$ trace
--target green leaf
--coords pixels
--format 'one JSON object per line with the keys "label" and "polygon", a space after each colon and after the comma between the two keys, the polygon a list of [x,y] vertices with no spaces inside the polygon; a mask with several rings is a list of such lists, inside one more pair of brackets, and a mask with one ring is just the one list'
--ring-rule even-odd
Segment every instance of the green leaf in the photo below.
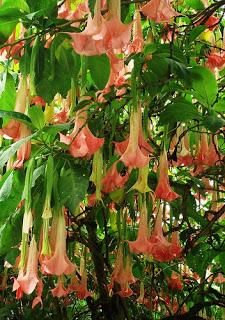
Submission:
{"label": "green leaf", "polygon": [[63,175],[59,180],[59,190],[60,200],[63,205],[64,205],[73,213],[79,204],[84,198],[86,194],[89,182],[89,177],[86,170],[82,167],[78,165],[76,165],[65,171]]}
{"label": "green leaf", "polygon": [[205,8],[203,2],[200,0],[185,0],[185,2],[188,8],[190,6],[192,8],[196,10],[201,10]]}
{"label": "green leaf", "polygon": [[30,118],[33,124],[36,128],[41,129],[45,126],[45,121],[44,114],[42,110],[39,106],[33,106],[29,108],[28,111]]}
{"label": "green leaf", "polygon": [[98,89],[103,90],[106,85],[108,81],[110,73],[110,63],[108,57],[104,54],[105,55],[97,56],[93,56],[87,57],[88,68],[89,68],[91,75],[92,78],[98,88]]}
{"label": "green leaf", "polygon": [[219,118],[217,113],[212,111],[212,112],[209,113],[209,115],[205,116],[202,123],[206,129],[210,130],[213,134],[214,133],[218,130],[224,126],[225,126],[225,121],[221,118]]}
{"label": "green leaf", "polygon": [[215,111],[224,113],[225,111],[225,100],[221,100],[223,99],[219,100],[213,107],[214,112]]}
{"label": "green leaf", "polygon": [[93,18],[94,13],[94,9],[96,1],[97,0],[88,0],[88,5],[91,12]]}
{"label": "green leaf", "polygon": [[219,254],[219,260],[223,271],[225,274],[225,252],[223,252]]}
{"label": "green leaf", "polygon": [[14,213],[22,197],[23,188],[24,182],[23,180],[24,176],[22,172],[20,171],[14,171],[9,174],[7,172],[3,177],[0,186],[0,213],[1,211],[0,218],[0,225],[10,216]]}
{"label": "green leaf", "polygon": [[4,86],[2,89],[2,91],[0,99],[0,109],[4,110],[11,111],[13,110],[15,106],[16,94],[16,90],[15,83],[13,77],[9,72],[8,74],[7,72],[5,81]]}
{"label": "green leaf", "polygon": [[0,255],[5,255],[13,246],[17,245],[21,238],[21,233],[17,231],[22,229],[22,222],[23,214],[21,209],[20,211],[16,212],[13,216],[8,218],[5,223],[0,228]]}
{"label": "green leaf", "polygon": [[32,0],[27,0],[27,2],[30,8],[30,12],[34,12],[35,13],[35,17],[39,17],[43,16],[43,17],[52,15],[53,14],[57,15],[57,4],[58,0],[40,0],[36,1]]}
{"label": "green leaf", "polygon": [[190,103],[186,102],[176,102],[167,106],[165,110],[161,113],[160,118],[159,124],[162,125],[178,122],[182,121],[186,121],[196,119],[200,119],[201,115],[199,114],[196,106]]}
{"label": "green leaf", "polygon": [[20,254],[20,250],[17,248],[13,248],[11,249],[10,249],[5,258],[5,260],[11,264],[11,265],[15,265],[16,259]]}
{"label": "green leaf", "polygon": [[23,16],[23,12],[29,12],[29,8],[27,5],[26,1],[22,0],[5,0],[3,4],[0,7],[0,43],[4,43],[9,37],[15,28],[18,22],[19,22],[19,18]]}
{"label": "green leaf", "polygon": [[31,127],[32,125],[29,117],[22,113],[14,111],[10,111],[0,110],[0,118],[3,118],[5,121],[5,118],[15,119],[16,120],[27,125],[27,126]]}
{"label": "green leaf", "polygon": [[32,136],[33,138],[35,134],[33,134],[20,140],[14,143],[9,147],[6,150],[2,150],[0,153],[0,170],[3,170],[3,168],[6,163],[17,151],[22,145],[32,139]]}
{"label": "green leaf", "polygon": [[197,26],[196,28],[196,26],[190,31],[189,38],[190,42],[193,42],[206,28],[206,26],[204,25],[201,25]]}
{"label": "green leaf", "polygon": [[201,66],[196,66],[192,68],[190,72],[192,80],[192,87],[194,90],[194,95],[198,101],[207,107],[211,107],[212,105],[215,101],[217,97],[218,89],[216,80],[214,74],[208,69]]}

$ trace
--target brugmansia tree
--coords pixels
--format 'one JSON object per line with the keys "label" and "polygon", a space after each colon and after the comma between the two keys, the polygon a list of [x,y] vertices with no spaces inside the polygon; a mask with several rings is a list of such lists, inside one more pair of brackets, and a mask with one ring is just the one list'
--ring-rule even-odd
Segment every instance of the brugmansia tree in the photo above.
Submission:
{"label": "brugmansia tree", "polygon": [[197,0],[88,0],[1,0],[0,13],[0,108],[1,128],[0,175],[0,319],[105,319],[109,320],[154,319],[225,319],[225,145],[225,27],[224,13],[225,1]]}

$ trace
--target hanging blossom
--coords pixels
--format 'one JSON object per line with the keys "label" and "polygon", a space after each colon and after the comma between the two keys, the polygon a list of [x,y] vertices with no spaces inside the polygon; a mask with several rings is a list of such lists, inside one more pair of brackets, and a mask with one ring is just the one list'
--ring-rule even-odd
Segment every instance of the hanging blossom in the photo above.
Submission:
{"label": "hanging blossom", "polygon": [[130,251],[136,254],[138,254],[140,253],[148,255],[148,254],[151,250],[151,245],[149,241],[148,219],[147,211],[146,202],[144,202],[141,209],[140,215],[140,219],[137,238],[135,241],[128,241],[129,247],[130,247]]}
{"label": "hanging blossom", "polygon": [[60,141],[64,143],[69,145],[69,152],[74,158],[85,157],[90,158],[97,150],[103,146],[104,142],[104,138],[98,138],[93,135],[90,130],[87,123],[87,107],[84,107],[84,108],[78,111],[75,118],[74,127],[73,132],[69,135],[66,136],[60,133]]}
{"label": "hanging blossom", "polygon": [[[17,159],[13,164],[13,168],[21,169],[23,166],[24,161],[28,160],[30,156],[31,150],[31,141],[26,141],[28,142],[24,142],[17,152]],[[19,129],[19,137],[15,140],[19,140],[27,137],[31,135],[31,131],[25,124],[21,123]]]}
{"label": "hanging blossom", "polygon": [[85,258],[83,255],[80,260],[80,277],[79,281],[78,278],[76,274],[74,274],[72,275],[70,284],[68,288],[68,291],[69,293],[74,292],[76,293],[76,297],[81,300],[83,300],[87,298],[88,297],[92,297],[92,292],[88,291],[87,284],[87,278],[86,263]]}
{"label": "hanging blossom", "polygon": [[60,298],[67,295],[68,293],[64,286],[64,284],[62,278],[63,277],[58,277],[58,281],[56,286],[55,288],[51,290],[51,292],[53,296],[53,297],[57,297]]}
{"label": "hanging blossom", "polygon": [[179,16],[179,13],[175,11],[172,7],[170,3],[170,0],[151,0],[145,5],[141,8],[141,12],[150,19],[151,19],[158,23],[164,22],[168,22],[174,17]]}
{"label": "hanging blossom", "polygon": [[101,1],[97,0],[95,6],[94,12],[94,16],[92,19],[91,12],[88,17],[87,25],[84,31],[80,33],[69,33],[73,41],[72,44],[74,49],[77,53],[89,56],[96,55],[100,55],[109,51],[117,53],[124,51],[130,41],[131,31],[132,24],[126,25],[121,22],[120,15],[121,7],[120,0],[116,0],[110,1],[108,15],[105,17],[102,16],[101,11]]}
{"label": "hanging blossom", "polygon": [[66,227],[64,215],[63,210],[60,211],[62,212],[56,213],[55,212],[54,219],[57,219],[57,223],[55,224],[56,230],[54,230],[54,242],[55,242],[53,254],[51,258],[49,259],[44,259],[42,262],[42,271],[48,273],[46,274],[51,274],[59,276],[63,274],[64,274],[68,275],[73,273],[75,269],[75,265],[71,262],[67,256],[66,249]]}
{"label": "hanging blossom", "polygon": [[150,247],[149,254],[153,256],[154,259],[158,261],[163,262],[169,261],[177,258],[180,257],[181,253],[181,248],[179,242],[178,234],[177,233],[171,242],[170,242],[164,237],[162,227],[162,212],[163,214],[162,206],[160,206],[158,212],[155,223],[153,231],[149,240],[150,244],[149,249]]}
{"label": "hanging blossom", "polygon": [[[19,83],[18,90],[16,96],[15,108],[14,109],[15,112],[19,112],[24,114],[26,110],[26,100],[28,93],[27,83],[27,79],[22,77],[21,78]],[[20,137],[20,126],[22,125],[19,121],[12,119],[7,124],[7,125],[0,129],[0,135],[2,135],[6,138],[13,139],[19,139]]]}
{"label": "hanging blossom", "polygon": [[142,30],[141,17],[139,10],[136,10],[134,14],[134,19],[132,33],[132,41],[128,46],[126,53],[127,54],[138,53],[143,51],[144,41]]}
{"label": "hanging blossom", "polygon": [[179,195],[173,191],[171,187],[170,186],[168,174],[168,163],[167,156],[165,148],[164,149],[160,156],[159,163],[159,169],[158,167],[159,172],[159,176],[158,183],[156,188],[155,193],[156,198],[163,199],[161,200],[168,201],[172,201],[176,199]]}
{"label": "hanging blossom", "polygon": [[102,192],[107,193],[109,193],[114,191],[117,189],[123,188],[129,177],[129,173],[127,172],[123,175],[117,171],[117,165],[119,161],[115,161],[106,173],[105,177],[102,180]]}
{"label": "hanging blossom", "polygon": [[[224,27],[223,34],[223,41],[220,47],[221,48],[212,48],[211,53],[206,56],[207,58],[206,64],[205,64],[212,72],[216,72],[216,70],[220,70],[224,68],[225,66],[225,29]],[[212,46],[217,46],[214,35],[212,38],[211,44],[212,42]]]}
{"label": "hanging blossom", "polygon": [[131,169],[134,168],[138,168],[145,167],[149,162],[149,154],[153,151],[150,145],[144,139],[142,130],[142,126],[141,109],[139,105],[137,110],[132,109],[130,117],[130,133],[129,138],[124,141],[115,143],[115,147],[117,154],[121,155],[120,159],[125,165]]}
{"label": "hanging blossom", "polygon": [[[131,258],[128,254],[124,260],[123,251],[123,249],[121,245],[120,245],[117,252],[116,259],[113,272],[112,271],[111,277],[111,281],[109,287],[111,289],[115,288],[115,283],[119,284],[120,286],[120,291],[116,292],[116,294],[118,294],[122,297],[128,297],[132,295],[133,293],[132,289],[130,288],[129,284],[135,283],[136,281],[132,273],[132,269]],[[125,264],[124,265],[124,261],[125,259]]]}
{"label": "hanging blossom", "polygon": [[38,254],[37,245],[35,239],[33,235],[30,245],[28,255],[28,259],[25,271],[25,273],[24,273],[22,268],[21,268],[17,279],[14,279],[13,291],[17,290],[20,292],[21,298],[23,292],[29,295],[30,294],[34,291],[39,281],[38,274]]}

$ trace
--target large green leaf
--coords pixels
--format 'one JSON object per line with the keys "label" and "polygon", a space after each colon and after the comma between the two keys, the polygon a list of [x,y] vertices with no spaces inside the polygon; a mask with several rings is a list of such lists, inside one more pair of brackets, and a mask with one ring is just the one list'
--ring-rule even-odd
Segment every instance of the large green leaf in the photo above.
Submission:
{"label": "large green leaf", "polygon": [[27,2],[30,8],[31,13],[35,13],[35,17],[48,16],[52,15],[53,13],[56,14],[57,10],[57,4],[58,0],[40,0],[36,1],[32,0],[27,0]]}
{"label": "large green leaf", "polygon": [[0,186],[0,225],[10,216],[14,213],[21,199],[23,190],[24,180],[23,182],[24,177],[22,172],[20,171],[12,171],[14,172],[6,173],[3,177]]}
{"label": "large green leaf", "polygon": [[84,198],[86,194],[89,182],[89,177],[86,170],[82,167],[78,165],[76,165],[66,170],[62,177],[59,180],[59,189],[60,199],[61,203],[67,207],[73,213],[79,204]]}
{"label": "large green leaf", "polygon": [[24,114],[19,112],[13,111],[0,110],[0,118],[3,118],[5,121],[5,118],[14,119],[20,122],[25,124],[30,127],[32,127],[32,124],[29,117],[28,116]]}
{"label": "large green leaf", "polygon": [[88,67],[90,71],[91,75],[92,78],[98,88],[98,89],[103,90],[106,85],[108,81],[110,73],[110,63],[108,57],[104,54],[105,55],[97,56],[91,56],[87,58]]}
{"label": "large green leaf", "polygon": [[194,66],[190,72],[192,80],[192,87],[194,90],[194,95],[197,100],[205,106],[210,108],[215,101],[217,96],[218,90],[217,83],[214,74],[208,69],[201,66]]}
{"label": "large green leaf", "polygon": [[178,122],[182,121],[186,121],[195,119],[199,119],[202,117],[201,116],[198,111],[196,106],[190,103],[186,102],[176,102],[167,106],[165,110],[161,113],[159,122],[161,125]]}
{"label": "large green leaf", "polygon": [[3,4],[1,5],[0,10],[0,43],[4,43],[8,38],[11,34],[15,28],[21,17],[23,16],[23,12],[29,12],[29,8],[25,0],[5,0]]}
{"label": "large green leaf", "polygon": [[225,120],[224,120],[220,117],[219,117],[217,113],[213,111],[209,111],[211,112],[206,116],[203,119],[203,123],[204,127],[214,133],[216,133],[216,131],[225,126]]}
{"label": "large green leaf", "polygon": [[45,123],[44,114],[42,110],[39,106],[33,106],[29,108],[28,111],[30,118],[33,124],[36,128],[41,129],[44,127]]}
{"label": "large green leaf", "polygon": [[20,210],[12,215],[12,217],[9,217],[5,222],[0,228],[0,255],[4,255],[9,252],[9,251],[13,246],[17,245],[21,238],[21,232],[18,231],[21,230],[22,226],[22,219],[23,217],[22,210]]}
{"label": "large green leaf", "polygon": [[14,109],[15,105],[16,94],[16,90],[15,83],[13,77],[10,73],[7,73],[5,79],[3,86],[1,89],[2,91],[0,99],[0,109],[4,110],[11,111]]}

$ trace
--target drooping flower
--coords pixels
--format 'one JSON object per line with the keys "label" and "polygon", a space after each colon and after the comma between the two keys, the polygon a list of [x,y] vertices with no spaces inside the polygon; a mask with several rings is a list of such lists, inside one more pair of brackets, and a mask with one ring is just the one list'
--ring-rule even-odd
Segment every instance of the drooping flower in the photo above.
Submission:
{"label": "drooping flower", "polygon": [[150,19],[151,19],[158,23],[163,22],[168,22],[174,17],[179,15],[179,13],[175,11],[172,7],[170,3],[170,0],[151,0],[145,5],[141,8],[141,12]]}
{"label": "drooping flower", "polygon": [[[23,166],[24,161],[28,160],[30,156],[31,150],[31,141],[25,141],[18,150],[17,153],[17,159],[13,164],[13,168],[21,169]],[[24,124],[20,124],[19,129],[19,135],[18,140],[21,139],[25,138],[31,135],[31,132],[29,128]]]}
{"label": "drooping flower", "polygon": [[[111,275],[111,282],[109,286],[111,289],[115,286],[115,282],[116,283],[120,285],[120,291],[116,292],[116,294],[118,294],[122,297],[127,297],[131,296],[133,293],[129,285],[137,281],[136,280],[133,275],[132,272],[131,256],[129,255],[128,254],[124,260],[123,253],[123,249],[121,245],[120,245],[117,252],[116,260],[115,262],[114,269]],[[124,265],[124,261],[125,259],[125,263]]]}
{"label": "drooping flower", "polygon": [[[138,168],[145,167],[149,163],[149,159],[148,154],[144,148],[143,152],[141,148],[145,142],[142,135],[142,131],[140,125],[140,108],[139,106],[139,110],[132,110],[130,117],[130,133],[128,142],[127,146],[125,150],[122,154],[120,160],[120,161],[124,162],[125,165],[131,169],[134,168]],[[116,144],[116,151],[119,153],[126,145],[126,144],[125,140],[122,144],[121,142],[120,145]],[[151,147],[148,145],[147,143],[148,147]],[[140,133],[141,130],[141,135]],[[138,143],[141,142],[140,144]]]}
{"label": "drooping flower", "polygon": [[23,292],[27,294],[31,294],[35,289],[39,281],[38,274],[38,254],[37,245],[35,239],[33,235],[30,245],[28,255],[28,259],[25,274],[21,277],[19,276],[17,280]]}
{"label": "drooping flower", "polygon": [[183,283],[181,281],[180,275],[177,273],[173,271],[171,277],[167,277],[166,279],[168,286],[171,290],[175,290],[179,291],[183,290]]}
{"label": "drooping flower", "polygon": [[151,236],[149,240],[150,244],[149,249],[150,247],[149,254],[153,256],[155,260],[162,262],[170,261],[179,257],[181,252],[180,248],[177,244],[177,238],[170,242],[165,238],[163,234],[162,223],[162,212],[163,214],[162,206],[160,206],[157,215],[153,231]]}
{"label": "drooping flower", "polygon": [[104,39],[106,32],[107,34],[107,29],[105,25],[104,19],[101,14],[101,0],[97,0],[95,5],[94,16],[92,19],[91,13],[89,13],[87,23],[85,30],[79,33],[69,33],[73,41],[72,44],[75,51],[79,54],[88,56],[99,55],[106,53],[106,49],[104,43]]}
{"label": "drooping flower", "polygon": [[64,136],[63,134],[60,134],[60,141],[71,146],[69,148],[69,152],[73,157],[77,158],[82,157],[91,157],[97,150],[101,148],[104,143],[104,138],[98,138],[93,135],[88,127],[87,123],[87,116],[86,107],[77,112],[76,116],[75,121],[74,129],[71,135]]}
{"label": "drooping flower", "polygon": [[[21,78],[20,80],[18,89],[16,97],[16,101],[14,111],[16,112],[25,113],[26,108],[27,88],[27,79],[25,78]],[[15,139],[20,138],[20,128],[21,124],[17,120],[11,119],[7,124],[7,125],[0,129],[0,135],[2,135],[5,137]]]}
{"label": "drooping flower", "polygon": [[119,161],[115,161],[107,172],[105,176],[102,180],[102,192],[109,193],[114,191],[117,189],[123,188],[129,177],[129,173],[127,171],[124,176],[120,174],[117,169],[117,165]]}
{"label": "drooping flower", "polygon": [[71,274],[73,273],[75,269],[75,265],[71,262],[67,256],[66,251],[66,229],[65,220],[63,212],[63,210],[61,210],[55,218],[57,221],[56,237],[55,242],[55,246],[53,255],[50,259],[46,259],[42,262],[42,266],[43,270],[49,274],[51,274],[59,276],[63,274]]}
{"label": "drooping flower", "polygon": [[87,276],[86,265],[84,257],[81,257],[80,268],[80,270],[81,280],[78,280],[76,283],[76,279],[74,285],[74,290],[76,293],[77,298],[81,300],[85,299],[92,296],[92,294],[89,290],[88,292],[87,283]]}
{"label": "drooping flower", "polygon": [[155,193],[156,198],[159,198],[165,201],[172,201],[176,199],[179,195],[173,191],[171,187],[170,186],[168,174],[168,163],[167,156],[165,148],[164,149],[160,156],[159,163],[159,176],[158,183],[156,188]]}
{"label": "drooping flower", "polygon": [[206,161],[208,166],[212,166],[216,165],[219,160],[220,160],[218,148],[217,136],[216,135],[214,136],[211,135],[210,137],[210,141],[207,154],[207,159]]}
{"label": "drooping flower", "polygon": [[39,279],[39,281],[37,285],[37,295],[33,300],[32,305],[32,309],[36,307],[39,304],[41,304],[41,307],[43,307],[43,304],[41,296],[42,296],[43,288],[43,283],[41,279]]}
{"label": "drooping flower", "polygon": [[129,242],[130,251],[137,254],[141,253],[147,255],[151,249],[150,247],[151,245],[149,242],[148,237],[149,239],[148,222],[147,211],[146,202],[144,202],[141,209],[140,215],[140,219],[137,238],[135,241],[129,241],[128,244]]}
{"label": "drooping flower", "polygon": [[114,0],[109,2],[109,10],[108,17],[106,17],[105,21],[105,25],[107,30],[106,34],[104,36],[104,45],[106,49],[106,51],[112,51],[115,53],[119,53],[124,52],[130,42],[131,34],[132,23],[128,24],[127,25],[121,22],[121,0]]}
{"label": "drooping flower", "polygon": [[225,283],[225,278],[222,273],[218,273],[217,277],[214,279],[214,283],[220,284]]}
{"label": "drooping flower", "polygon": [[132,41],[128,46],[127,53],[129,54],[142,52],[143,51],[144,41],[142,30],[141,19],[141,15],[139,11],[137,9],[134,14],[134,18],[132,34]]}
{"label": "drooping flower", "polygon": [[64,286],[63,282],[62,277],[58,277],[58,281],[56,286],[55,288],[51,290],[51,292],[53,296],[53,297],[57,297],[60,298],[67,295],[68,293]]}

